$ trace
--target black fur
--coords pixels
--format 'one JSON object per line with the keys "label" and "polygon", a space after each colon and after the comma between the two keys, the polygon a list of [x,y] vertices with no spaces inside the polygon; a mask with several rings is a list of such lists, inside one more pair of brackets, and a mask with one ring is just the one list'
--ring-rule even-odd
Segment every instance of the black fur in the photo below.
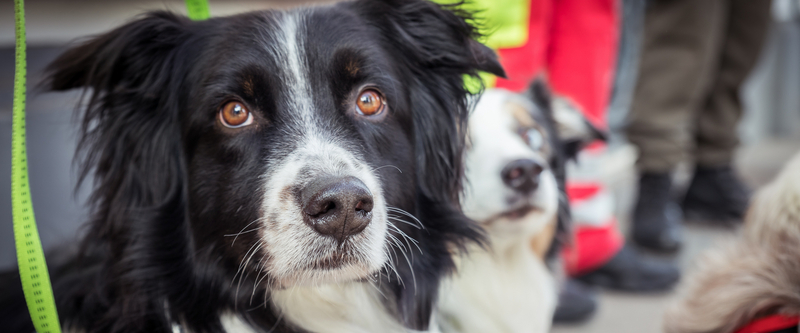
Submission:
{"label": "black fur", "polygon": [[557,229],[555,239],[548,250],[547,255],[548,260],[557,259],[562,246],[572,242],[571,233],[572,220],[569,199],[566,190],[566,162],[577,157],[577,152],[589,142],[566,142],[560,139],[553,115],[552,98],[552,93],[544,78],[540,77],[532,82],[526,95],[543,111],[539,123],[544,126],[549,135],[549,145],[554,149],[549,164],[558,184],[559,194]]}
{"label": "black fur", "polygon": [[[411,268],[401,256],[393,258],[404,285],[386,271],[381,284],[388,292],[387,307],[407,328],[427,329],[440,278],[452,269],[451,250],[482,238],[473,223],[463,216],[457,200],[463,172],[462,157],[468,108],[462,77],[482,70],[504,75],[491,50],[474,41],[476,34],[463,12],[457,15],[443,7],[421,0],[360,1],[305,10],[313,96],[283,96],[277,60],[268,53],[274,12],[258,12],[197,22],[165,12],[155,12],[68,50],[50,65],[47,84],[52,90],[87,89],[88,102],[83,113],[78,159],[83,179],[93,178],[92,216],[77,254],[62,262],[51,261],[51,272],[60,318],[70,326],[90,332],[171,332],[172,323],[180,323],[190,332],[221,332],[220,314],[227,311],[237,313],[259,330],[277,332],[296,332],[300,329],[278,316],[268,301],[252,300],[251,293],[268,295],[270,286],[262,282],[253,290],[257,273],[247,271],[240,286],[230,285],[240,261],[254,241],[255,234],[242,234],[234,245],[226,234],[237,233],[257,217],[262,190],[256,186],[258,177],[270,170],[267,161],[280,159],[293,149],[293,136],[301,135],[286,122],[285,102],[291,98],[305,99],[324,114],[326,130],[337,133],[373,167],[392,164],[403,170],[402,174],[390,169],[377,170],[389,204],[413,213],[427,227],[422,231],[400,223],[396,226],[419,242],[424,255],[416,255]],[[344,103],[363,82],[382,84],[391,112],[380,124],[349,118]],[[1,300],[0,326],[19,332],[32,331],[14,273],[3,275]],[[217,108],[233,95],[254,107],[259,126],[232,134],[215,126]],[[347,74],[342,65],[355,61],[363,71]]]}
{"label": "black fur", "polygon": [[[556,241],[552,243],[547,255],[549,259],[556,258],[562,245],[572,244],[572,221],[569,200],[566,190],[566,165],[567,161],[576,159],[579,152],[588,145],[597,140],[605,141],[607,137],[605,133],[598,129],[586,119],[585,121],[591,132],[587,137],[568,140],[559,139],[558,135],[550,135],[550,145],[555,149],[550,164],[558,183],[560,195],[556,237]],[[552,93],[544,77],[538,77],[531,84],[526,95],[538,106],[544,111],[544,119],[543,123],[549,133],[558,133],[553,115],[552,100]]]}

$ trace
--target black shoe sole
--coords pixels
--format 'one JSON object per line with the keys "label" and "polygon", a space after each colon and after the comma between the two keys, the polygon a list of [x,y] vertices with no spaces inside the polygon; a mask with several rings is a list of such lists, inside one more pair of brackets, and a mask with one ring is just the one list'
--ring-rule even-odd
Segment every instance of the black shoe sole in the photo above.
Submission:
{"label": "black shoe sole", "polygon": [[655,242],[646,241],[642,241],[634,238],[634,242],[638,248],[659,254],[667,255],[671,255],[675,254],[679,252],[681,248],[680,242],[673,246],[665,246],[658,244],[654,244]]}
{"label": "black shoe sole", "polygon": [[634,231],[632,237],[631,236],[633,243],[637,245],[637,247],[653,252],[660,254],[675,254],[680,250],[681,246],[681,242],[675,242],[674,244],[668,245],[664,244],[658,240],[654,240],[650,237],[646,237],[638,234]]}
{"label": "black shoe sole", "polygon": [[711,209],[706,206],[700,206],[700,205],[684,203],[682,206],[684,221],[697,224],[717,226],[728,227],[734,227],[740,225],[742,222],[742,217],[729,212],[716,209]]}
{"label": "black shoe sole", "polygon": [[651,280],[647,280],[646,282],[627,282],[619,281],[615,278],[604,274],[590,273],[588,274],[577,278],[577,279],[589,285],[605,288],[611,290],[630,292],[642,292],[653,293],[666,292],[670,291],[678,280],[678,278],[659,281],[655,283]]}

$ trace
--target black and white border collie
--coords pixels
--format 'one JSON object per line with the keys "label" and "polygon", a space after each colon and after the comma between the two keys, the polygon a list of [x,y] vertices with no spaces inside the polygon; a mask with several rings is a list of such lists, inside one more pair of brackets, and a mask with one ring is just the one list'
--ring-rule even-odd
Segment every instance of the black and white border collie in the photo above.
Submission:
{"label": "black and white border collie", "polygon": [[[92,216],[77,254],[50,267],[59,314],[67,332],[400,332],[429,330],[440,279],[453,268],[451,252],[480,237],[480,231],[461,213],[458,201],[462,175],[462,154],[469,102],[462,78],[481,70],[504,75],[492,51],[479,43],[466,14],[422,0],[364,0],[328,6],[250,13],[195,22],[166,12],[154,12],[66,51],[50,65],[47,84],[52,90],[88,89],[80,140],[82,173],[93,180]],[[31,331],[20,290],[3,292],[5,317],[13,331]]]}
{"label": "black and white border collie", "polygon": [[583,116],[562,97],[553,98],[543,80],[539,79],[533,83],[527,96],[502,89],[492,89],[484,92],[470,117],[468,128],[468,148],[466,154],[466,174],[467,178],[462,205],[465,214],[480,223],[486,232],[490,246],[470,245],[465,256],[457,258],[457,273],[447,278],[440,289],[439,315],[443,333],[516,332],[549,332],[556,305],[558,288],[556,251],[553,247],[557,238],[563,238],[570,220],[569,207],[565,190],[565,164],[584,145],[603,136]]}

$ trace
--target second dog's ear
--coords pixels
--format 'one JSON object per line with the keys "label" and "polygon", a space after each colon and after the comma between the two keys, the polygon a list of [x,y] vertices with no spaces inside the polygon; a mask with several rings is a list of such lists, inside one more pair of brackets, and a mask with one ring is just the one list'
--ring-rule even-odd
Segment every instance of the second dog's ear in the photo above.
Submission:
{"label": "second dog's ear", "polygon": [[597,140],[606,140],[607,136],[604,132],[593,125],[584,115],[576,103],[564,96],[553,94],[547,83],[545,78],[540,76],[535,79],[531,84],[528,91],[528,96],[538,105],[543,107],[545,112],[548,113],[555,127],[560,144],[563,148],[564,156],[568,159],[576,157],[578,152],[589,144]]}
{"label": "second dog's ear", "polygon": [[555,96],[552,100],[552,114],[559,137],[563,145],[567,158],[572,158],[576,157],[579,151],[589,144],[597,140],[606,140],[607,135],[592,124],[574,102],[565,97],[559,96]]}

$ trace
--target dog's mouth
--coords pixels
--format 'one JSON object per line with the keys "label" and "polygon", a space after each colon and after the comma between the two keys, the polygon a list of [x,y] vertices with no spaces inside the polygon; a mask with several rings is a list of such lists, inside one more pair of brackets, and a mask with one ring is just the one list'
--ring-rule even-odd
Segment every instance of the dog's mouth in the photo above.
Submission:
{"label": "dog's mouth", "polygon": [[523,220],[523,218],[534,212],[540,211],[543,209],[530,204],[526,204],[520,207],[498,214],[491,218],[487,220],[487,224],[491,224],[498,220],[505,219],[503,220],[518,221]]}
{"label": "dog's mouth", "polygon": [[310,270],[326,271],[338,269],[350,265],[358,263],[358,256],[352,243],[353,242],[349,240],[339,245],[331,254],[330,254],[322,258],[309,263],[305,269]]}
{"label": "dog's mouth", "polygon": [[539,208],[532,205],[526,205],[519,208],[500,214],[500,216],[504,217],[511,220],[516,220],[521,218],[525,216],[534,211],[540,210]]}

